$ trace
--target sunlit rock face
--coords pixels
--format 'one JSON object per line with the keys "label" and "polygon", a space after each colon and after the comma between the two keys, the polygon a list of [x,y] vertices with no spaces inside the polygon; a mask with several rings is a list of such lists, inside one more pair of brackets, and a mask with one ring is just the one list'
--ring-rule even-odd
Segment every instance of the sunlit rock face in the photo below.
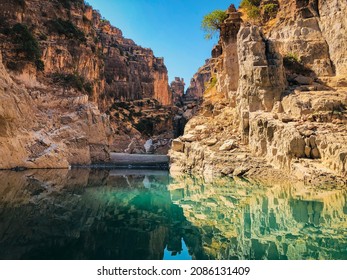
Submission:
{"label": "sunlit rock face", "polygon": [[347,212],[346,214],[347,198],[346,190],[323,190],[306,188],[289,184],[283,185],[264,186],[260,184],[240,180],[236,181],[225,179],[216,180],[211,183],[189,177],[178,177],[174,183],[169,186],[173,202],[183,208],[184,215],[191,224],[198,228],[201,234],[203,251],[212,259],[347,259],[346,243],[346,238]]}
{"label": "sunlit rock face", "polygon": [[197,72],[192,78],[190,82],[190,84],[186,92],[186,94],[190,96],[194,96],[200,98],[202,98],[206,88],[206,85],[209,83],[212,76],[211,71],[211,65],[212,61],[209,59],[205,61],[205,65],[200,68]]}
{"label": "sunlit rock face", "polygon": [[[151,49],[139,47],[134,41],[123,37],[121,30],[113,26],[96,11],[82,0],[72,1],[62,1],[54,0],[40,1],[36,0],[16,1],[4,0],[0,4],[0,107],[9,106],[4,113],[0,108],[0,134],[1,140],[0,153],[3,159],[0,163],[0,169],[8,169],[17,167],[36,168],[66,168],[70,165],[109,162],[109,151],[124,151],[134,137],[143,143],[154,135],[143,133],[132,116],[122,118],[122,108],[118,107],[119,103],[125,101],[130,102],[147,99],[168,111],[167,121],[159,115],[156,124],[166,128],[163,133],[152,133],[161,138],[173,138],[159,135],[172,132],[171,109],[172,97],[168,84],[168,74],[163,58],[155,57]],[[155,118],[152,113],[143,111],[140,115],[145,120]],[[16,135],[20,126],[21,134],[14,140],[9,135]],[[138,114],[142,107],[134,105],[133,111]],[[10,117],[14,120],[11,128],[8,124]],[[21,104],[16,108],[11,105],[15,103]]]}
{"label": "sunlit rock face", "polygon": [[[212,51],[211,67],[210,74],[213,79],[203,94],[203,102],[198,114],[187,123],[185,133],[171,151],[172,170],[198,173],[203,175],[210,174],[237,176],[255,175],[254,170],[259,174],[270,174],[265,166],[269,164],[275,169],[285,171],[286,174],[308,182],[314,182],[319,185],[329,181],[333,184],[346,185],[347,157],[346,135],[347,113],[347,86],[345,74],[346,62],[346,19],[342,18],[347,4],[340,1],[290,0],[259,1],[260,16],[251,20],[247,15],[247,8],[241,8],[238,12],[232,4],[227,11],[227,18],[221,26],[219,42]],[[271,16],[265,13],[270,6],[276,8]],[[232,149],[225,149],[225,145],[232,140],[234,144]]]}

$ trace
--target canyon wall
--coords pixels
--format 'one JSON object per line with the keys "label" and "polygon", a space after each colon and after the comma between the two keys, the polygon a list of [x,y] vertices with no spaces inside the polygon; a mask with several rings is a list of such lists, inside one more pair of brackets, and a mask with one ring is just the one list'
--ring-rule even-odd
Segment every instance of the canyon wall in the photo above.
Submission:
{"label": "canyon wall", "polygon": [[[342,16],[347,4],[340,1],[296,1],[261,1],[258,7],[259,15],[256,19],[249,18],[246,6],[238,11],[232,6],[227,10],[228,17],[222,25],[219,42],[212,52],[212,63],[211,76],[215,76],[217,80],[210,89],[205,90],[203,104],[199,114],[186,125],[185,135],[174,141],[171,152],[172,170],[189,171],[212,175],[225,175],[234,176],[264,174],[278,176],[276,169],[284,170],[291,176],[320,184],[327,181],[346,184],[347,164],[347,134],[346,130],[347,118],[347,87],[345,71],[347,56],[345,52],[346,35],[345,22]],[[269,17],[268,12],[270,4],[275,8]]]}
{"label": "canyon wall", "polygon": [[[166,144],[173,136],[172,109],[163,109],[172,105],[172,94],[169,88],[167,71],[163,58],[155,57],[152,50],[138,46],[132,40],[124,38],[121,31],[114,27],[97,12],[81,0],[71,1],[42,1],[34,0],[18,1],[0,0],[0,49],[2,56],[1,69],[2,89],[0,93],[2,110],[0,116],[3,133],[0,149],[1,159],[0,168],[30,167],[31,168],[66,167],[72,164],[85,164],[108,161],[110,151],[122,152],[134,141],[139,144],[138,152],[144,152],[143,143],[151,137],[164,138]],[[40,162],[37,158],[33,161],[31,155],[32,151],[41,158],[48,153],[53,159]],[[155,130],[146,124],[155,119]],[[11,104],[9,100],[14,100],[21,105]]]}

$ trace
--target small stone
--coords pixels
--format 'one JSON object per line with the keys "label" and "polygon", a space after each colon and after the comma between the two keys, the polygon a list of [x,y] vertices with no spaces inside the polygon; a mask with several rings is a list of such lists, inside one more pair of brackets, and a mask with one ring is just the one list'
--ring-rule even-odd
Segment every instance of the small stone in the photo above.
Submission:
{"label": "small stone", "polygon": [[155,148],[154,150],[154,148],[153,141],[154,140],[150,139],[149,140],[148,139],[144,145],[145,150],[147,154],[151,154],[154,153]]}
{"label": "small stone", "polygon": [[236,145],[234,140],[229,140],[225,142],[224,143],[219,149],[219,151],[229,151],[235,148],[237,148],[237,145]]}
{"label": "small stone", "polygon": [[291,117],[286,115],[284,115],[281,117],[281,121],[284,123],[287,123],[292,122],[295,120]]}
{"label": "small stone", "polygon": [[174,151],[179,152],[184,152],[184,150],[185,144],[182,142],[178,140],[173,140],[171,149]]}
{"label": "small stone", "polygon": [[197,140],[197,139],[196,135],[192,134],[187,134],[181,137],[182,141],[187,142],[193,142]]}
{"label": "small stone", "polygon": [[210,139],[205,142],[207,146],[213,146],[219,141],[216,139]]}

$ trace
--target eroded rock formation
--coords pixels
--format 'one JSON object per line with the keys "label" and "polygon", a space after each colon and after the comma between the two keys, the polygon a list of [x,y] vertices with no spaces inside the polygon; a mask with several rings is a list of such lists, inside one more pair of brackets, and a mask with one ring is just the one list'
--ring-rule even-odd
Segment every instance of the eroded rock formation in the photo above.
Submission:
{"label": "eroded rock formation", "polygon": [[206,89],[206,85],[210,82],[211,78],[211,60],[209,59],[205,61],[205,65],[201,67],[193,77],[190,82],[190,84],[186,92],[187,95],[196,97],[198,98],[202,98],[204,93]]}
{"label": "eroded rock formation", "polygon": [[[212,50],[212,63],[211,76],[215,76],[217,80],[210,89],[205,89],[203,105],[198,116],[194,117],[186,126],[185,135],[174,141],[171,153],[172,159],[172,170],[195,171],[206,175],[217,174],[232,175],[269,174],[274,172],[274,168],[284,170],[301,179],[321,184],[329,180],[334,184],[346,184],[347,160],[347,130],[347,95],[345,70],[347,66],[345,48],[346,39],[345,34],[346,19],[341,16],[347,8],[347,4],[340,1],[293,1],[261,1],[259,7],[259,17],[253,20],[246,16],[247,12],[244,7],[239,13],[232,5],[227,11],[228,17],[222,26],[218,45]],[[274,10],[269,15],[269,4]]]}
{"label": "eroded rock formation", "polygon": [[[143,147],[143,143],[150,138],[163,139],[167,142],[173,137],[173,126],[172,95],[169,89],[167,72],[163,58],[155,57],[152,50],[138,46],[132,40],[124,38],[121,31],[114,27],[97,12],[81,0],[73,1],[59,1],[55,0],[43,1],[34,0],[18,1],[1,0],[0,5],[0,50],[2,54],[0,96],[2,110],[0,114],[2,139],[0,149],[1,159],[0,168],[29,167],[29,168],[66,167],[72,164],[85,164],[108,161],[109,151],[124,151],[134,139]],[[145,102],[148,106],[139,106]]]}

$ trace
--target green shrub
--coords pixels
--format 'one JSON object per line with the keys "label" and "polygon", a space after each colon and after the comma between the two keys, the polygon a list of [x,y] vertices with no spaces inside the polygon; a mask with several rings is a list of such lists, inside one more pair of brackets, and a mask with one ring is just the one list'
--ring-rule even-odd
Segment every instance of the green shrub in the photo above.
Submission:
{"label": "green shrub", "polygon": [[92,84],[88,81],[85,81],[84,77],[81,76],[77,74],[56,73],[55,73],[52,76],[54,84],[55,83],[57,83],[62,84],[69,87],[77,89],[77,90],[86,92],[90,95],[92,94],[93,90]]}
{"label": "green shrub", "polygon": [[240,5],[245,11],[249,19],[256,20],[260,18],[261,12],[259,6],[261,2],[260,0],[243,0]]}
{"label": "green shrub", "polygon": [[205,91],[209,91],[210,90],[216,85],[218,80],[217,79],[214,75],[210,80],[209,82],[205,83]]}
{"label": "green shrub", "polygon": [[23,8],[25,7],[25,0],[14,0],[13,2]]}
{"label": "green shrub", "polygon": [[153,120],[149,119],[140,119],[140,121],[134,125],[137,130],[141,133],[149,136],[153,135],[154,129],[154,127]]}
{"label": "green shrub", "polygon": [[[34,62],[36,66],[38,71],[44,71],[44,64],[41,58],[42,53],[38,42],[26,25],[18,23],[8,30],[8,34],[12,39],[14,44],[16,45],[15,50],[19,53],[23,54],[26,60],[31,61],[29,62]],[[21,70],[17,67],[12,67],[12,70]]]}
{"label": "green shrub", "polygon": [[17,44],[17,51],[23,53],[27,59],[33,62],[41,58],[41,50],[40,50],[38,42],[29,30],[26,25],[23,25],[19,23],[16,23],[12,28],[10,32],[11,35],[15,44]]}
{"label": "green shrub", "polygon": [[76,39],[82,42],[86,42],[85,34],[80,30],[70,21],[66,21],[62,19],[55,19],[57,20],[52,20],[48,21],[47,25],[48,25],[50,32],[59,34],[60,35],[64,35],[68,38],[72,39]]}
{"label": "green shrub", "polygon": [[226,20],[228,16],[225,11],[221,10],[216,10],[204,16],[201,26],[205,33],[206,33],[205,38],[207,39],[211,39],[215,34],[221,30],[221,27],[222,23]]}
{"label": "green shrub", "polygon": [[39,39],[43,41],[46,41],[48,38],[46,34],[42,33],[39,35]]}
{"label": "green shrub", "polygon": [[89,96],[91,96],[93,92],[93,88],[92,83],[88,82],[87,82],[85,83],[84,83],[83,87],[86,92],[87,92]]}
{"label": "green shrub", "polygon": [[83,16],[83,22],[86,23],[90,23],[91,22],[84,14]]}
{"label": "green shrub", "polygon": [[252,6],[247,12],[247,16],[251,19],[255,20],[260,18],[261,13],[260,12],[260,8],[256,7],[257,6]]}
{"label": "green shrub", "polygon": [[268,16],[270,18],[275,18],[277,14],[278,10],[278,5],[276,4],[270,3],[272,4],[265,4],[263,8],[264,10],[264,14]]}
{"label": "green shrub", "polygon": [[45,65],[44,67],[44,63],[43,61],[39,59],[40,60],[36,60],[35,63],[36,67],[38,71],[44,71]]}
{"label": "green shrub", "polygon": [[261,0],[242,0],[240,4],[240,7],[244,8],[248,8],[252,6],[259,7],[259,6],[261,2]]}
{"label": "green shrub", "polygon": [[59,0],[59,2],[64,8],[69,9],[70,9],[72,4],[80,6],[83,4],[83,0]]}
{"label": "green shrub", "polygon": [[288,54],[284,56],[284,61],[289,61],[299,63],[301,62],[297,54],[290,52]]}

